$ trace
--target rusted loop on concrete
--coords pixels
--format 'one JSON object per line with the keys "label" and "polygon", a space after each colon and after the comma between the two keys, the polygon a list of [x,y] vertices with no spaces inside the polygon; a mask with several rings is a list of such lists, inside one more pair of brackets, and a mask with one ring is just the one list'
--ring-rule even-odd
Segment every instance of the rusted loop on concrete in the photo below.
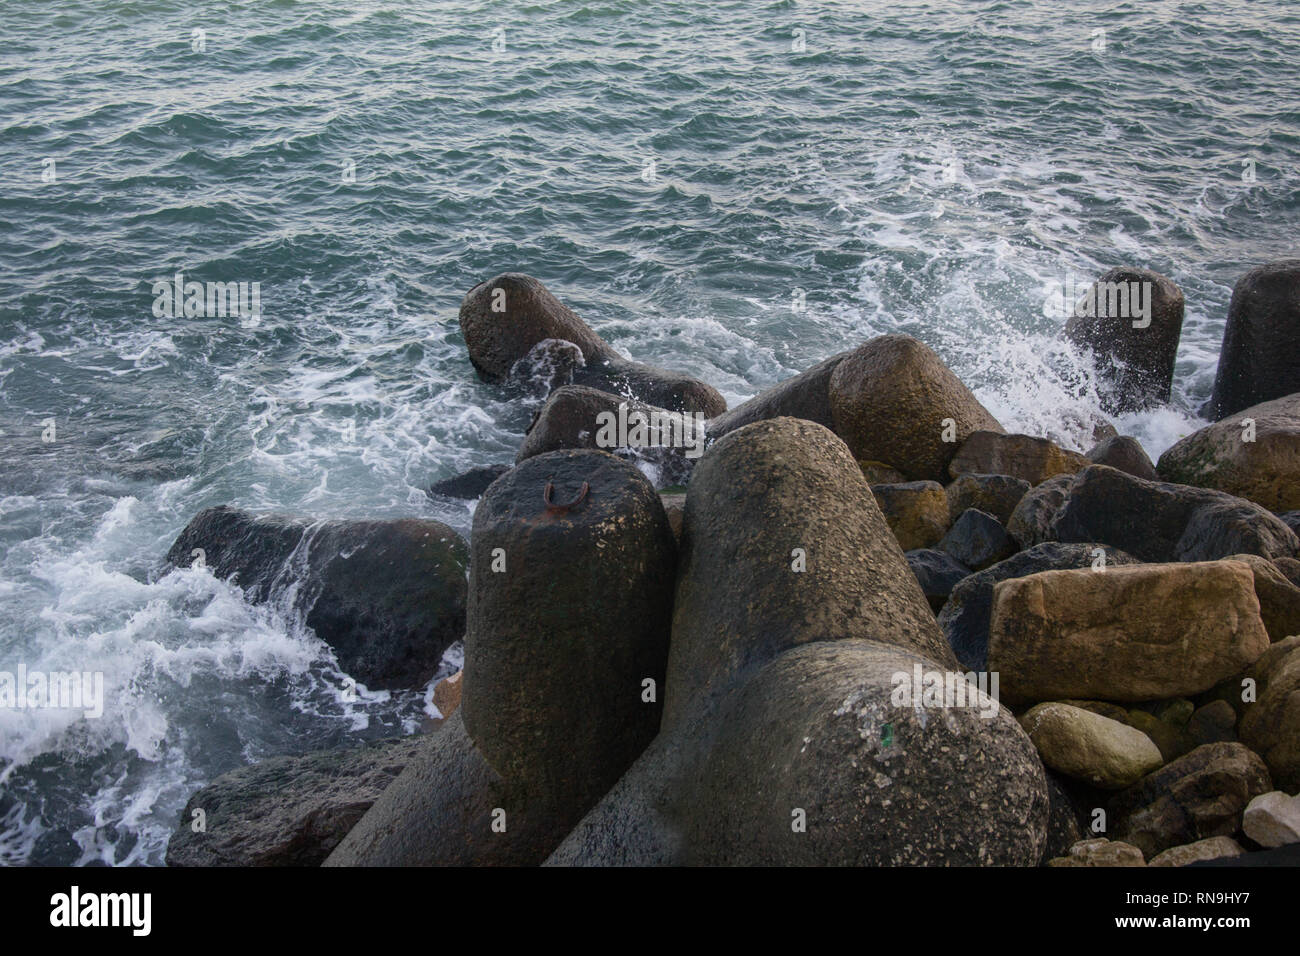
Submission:
{"label": "rusted loop on concrete", "polygon": [[589,491],[589,483],[583,482],[580,490],[575,498],[567,503],[557,504],[553,501],[554,485],[550,481],[545,486],[543,495],[547,515],[564,515],[571,509],[585,499]]}

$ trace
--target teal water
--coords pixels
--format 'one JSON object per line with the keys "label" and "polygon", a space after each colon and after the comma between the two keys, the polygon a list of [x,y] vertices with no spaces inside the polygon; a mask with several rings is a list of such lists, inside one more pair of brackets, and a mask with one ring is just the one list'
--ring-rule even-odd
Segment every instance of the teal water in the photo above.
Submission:
{"label": "teal water", "polygon": [[[1051,283],[1084,282],[1116,263],[1152,266],[1180,283],[1189,304],[1172,407],[1117,420],[1155,455],[1196,425],[1194,410],[1210,393],[1231,283],[1253,264],[1296,254],[1300,223],[1300,9],[1286,2],[616,2],[120,2],[4,0],[0,19],[0,668],[102,670],[108,703],[97,721],[64,711],[0,711],[0,863],[157,864],[187,795],[215,775],[247,761],[414,729],[426,705],[425,694],[340,696],[344,676],[321,643],[283,609],[254,607],[203,571],[158,572],[171,538],[199,508],[221,503],[326,516],[427,515],[468,530],[469,509],[425,497],[429,482],[512,456],[531,414],[532,398],[477,381],[454,319],[461,296],[479,280],[508,269],[537,275],[628,356],[696,374],[733,403],[875,333],[904,330],[932,344],[1006,425],[1080,447],[1097,406],[1090,372],[1056,340],[1064,318],[1043,307]],[[156,317],[152,283],[181,271],[194,280],[260,282],[261,319]]]}

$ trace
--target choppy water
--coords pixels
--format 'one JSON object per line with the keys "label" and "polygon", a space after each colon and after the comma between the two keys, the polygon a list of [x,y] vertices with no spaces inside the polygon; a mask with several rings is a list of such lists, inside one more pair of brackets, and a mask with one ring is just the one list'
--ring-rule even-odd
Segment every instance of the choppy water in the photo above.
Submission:
{"label": "choppy water", "polygon": [[[187,794],[216,774],[249,760],[412,729],[425,703],[420,693],[345,701],[330,653],[288,613],[249,606],[235,589],[189,569],[157,577],[158,562],[174,535],[200,507],[222,503],[327,516],[432,515],[467,530],[469,509],[428,501],[422,488],[471,466],[511,460],[531,411],[525,398],[475,379],[454,319],[461,295],[480,279],[507,269],[536,274],[630,357],[695,373],[736,402],[836,351],[883,331],[904,330],[932,344],[1008,427],[1083,443],[1074,415],[1097,407],[1092,394],[1066,386],[1075,369],[1043,307],[1047,282],[1084,281],[1116,263],[1144,264],[1174,277],[1189,299],[1172,408],[1119,420],[1155,454],[1196,425],[1191,411],[1209,394],[1231,284],[1248,266],[1295,253],[1300,224],[1300,9],[1286,2],[658,2],[435,3],[4,0],[0,23],[0,669],[103,670],[108,702],[101,720],[61,711],[0,711],[0,863],[157,863]],[[196,280],[261,282],[262,319],[155,317],[151,284],[178,271]]]}

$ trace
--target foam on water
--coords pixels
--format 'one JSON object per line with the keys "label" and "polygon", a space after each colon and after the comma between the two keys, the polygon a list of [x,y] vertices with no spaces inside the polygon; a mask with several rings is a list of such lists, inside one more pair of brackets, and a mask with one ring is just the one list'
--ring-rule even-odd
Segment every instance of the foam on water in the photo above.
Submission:
{"label": "foam on water", "polygon": [[[158,863],[188,795],[218,774],[252,760],[412,732],[432,709],[431,687],[348,697],[337,660],[286,606],[255,606],[204,571],[161,568],[170,543],[195,512],[218,503],[325,518],[427,516],[469,533],[473,504],[427,497],[428,484],[474,467],[512,461],[539,395],[477,380],[454,317],[464,291],[505,269],[536,274],[627,357],[691,373],[717,387],[731,405],[877,333],[908,332],[931,344],[1005,426],[1086,449],[1100,411],[1096,370],[1060,343],[1061,318],[1043,313],[1048,284],[1135,263],[1170,275],[1188,303],[1170,407],[1113,419],[1154,456],[1199,424],[1195,411],[1210,393],[1232,284],[1250,265],[1295,254],[1300,222],[1300,128],[1288,90],[1300,89],[1300,14],[1277,4],[1053,2],[658,3],[653,23],[632,0],[503,8],[506,49],[496,52],[482,5],[450,1],[418,9],[360,9],[339,0],[278,4],[96,4],[86,0],[12,0],[0,6],[0,148],[6,179],[0,248],[0,666],[103,672],[108,701],[98,721],[55,710],[0,711],[0,863]],[[150,284],[180,270],[196,280],[261,282],[261,319],[154,317]],[[194,26],[207,27],[207,52],[191,48]],[[791,51],[793,29],[805,29],[808,50]],[[1098,27],[1109,37],[1103,55],[1089,48]]]}

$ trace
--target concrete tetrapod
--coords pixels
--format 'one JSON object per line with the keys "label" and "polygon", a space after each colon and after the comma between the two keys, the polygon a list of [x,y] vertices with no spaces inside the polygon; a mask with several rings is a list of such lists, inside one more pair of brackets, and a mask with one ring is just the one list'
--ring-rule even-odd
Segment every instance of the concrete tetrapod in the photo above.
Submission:
{"label": "concrete tetrapod", "polygon": [[621,775],[658,731],[671,608],[676,545],[658,494],[633,466],[601,451],[579,450],[548,453],[529,459],[494,482],[480,502],[473,523],[464,687],[461,707],[343,840],[325,865],[538,864]]}
{"label": "concrete tetrapod", "polygon": [[[779,418],[747,425],[723,437],[704,455],[688,487],[679,565],[663,730],[648,749],[550,857],[549,865],[776,863],[1036,863],[1045,845],[1048,801],[1044,773],[1031,743],[1009,714],[952,672],[957,665],[850,451],[830,430],[805,420]],[[935,675],[970,698],[966,706],[930,708],[911,681]]]}

